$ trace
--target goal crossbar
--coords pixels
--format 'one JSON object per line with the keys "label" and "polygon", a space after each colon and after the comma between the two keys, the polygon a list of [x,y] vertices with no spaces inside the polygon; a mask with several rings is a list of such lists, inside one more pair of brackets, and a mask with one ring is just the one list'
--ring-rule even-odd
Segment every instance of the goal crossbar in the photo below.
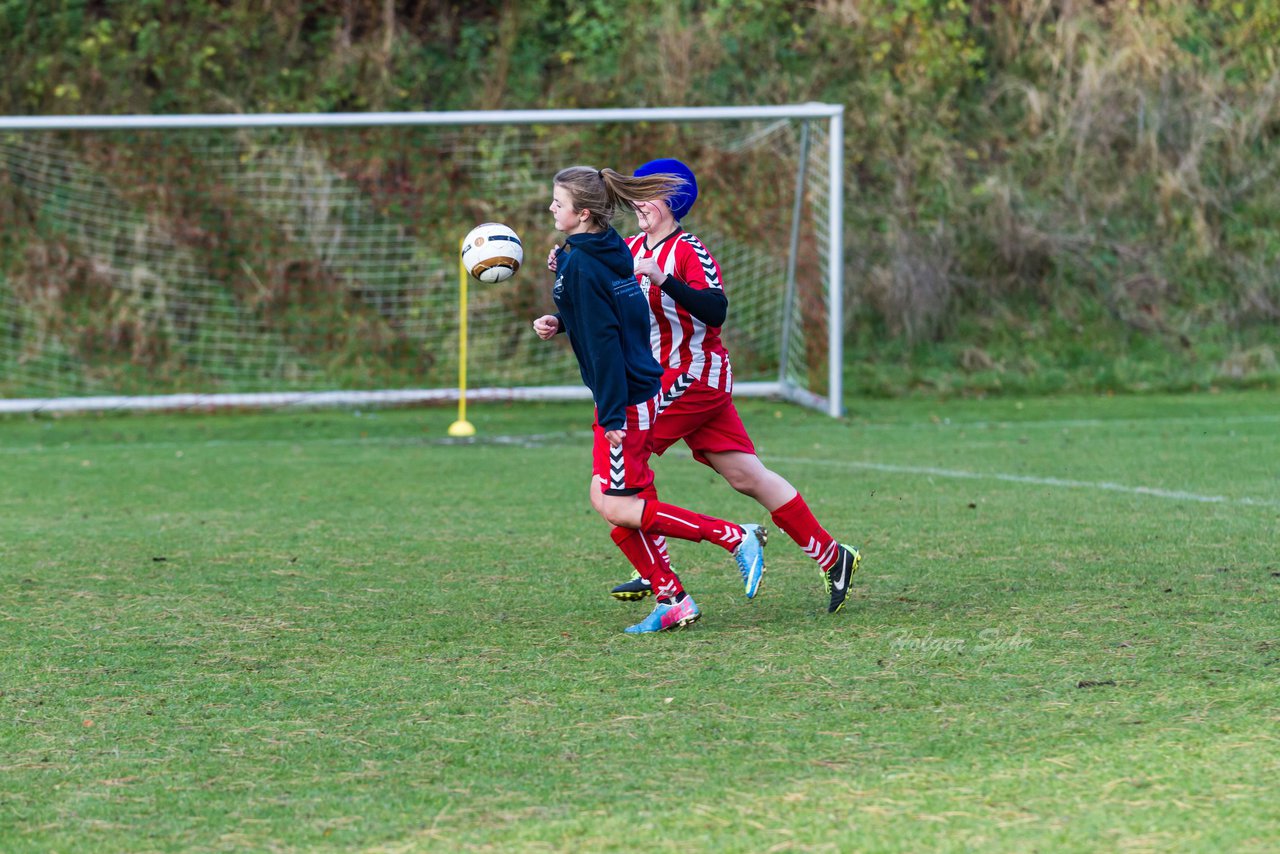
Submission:
{"label": "goal crossbar", "polygon": [[29,117],[0,116],[0,131],[61,130],[138,130],[222,128],[437,126],[529,124],[633,123],[645,121],[676,122],[810,118],[835,118],[843,115],[843,104],[807,103],[794,105],[715,107],[608,108],[449,111],[426,111],[347,113],[303,113],[219,114],[38,116]]}

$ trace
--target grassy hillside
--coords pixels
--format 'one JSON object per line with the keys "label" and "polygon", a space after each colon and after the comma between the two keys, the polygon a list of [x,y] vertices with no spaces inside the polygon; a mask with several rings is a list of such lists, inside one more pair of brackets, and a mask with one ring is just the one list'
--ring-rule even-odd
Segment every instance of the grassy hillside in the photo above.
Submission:
{"label": "grassy hillside", "polygon": [[[1280,294],[1276,140],[1280,132],[1280,80],[1273,34],[1280,28],[1280,1],[1137,2],[874,0],[687,2],[653,8],[595,0],[566,8],[543,1],[459,4],[362,0],[69,2],[33,5],[0,1],[0,41],[11,61],[0,87],[0,110],[10,114],[64,113],[394,110],[836,101],[847,105],[847,328],[852,332],[855,391],[894,394],[917,388],[947,391],[1182,388],[1234,384],[1274,384],[1280,375]],[[7,271],[19,262],[11,250],[0,255]],[[742,187],[743,206],[752,204],[752,187]]]}

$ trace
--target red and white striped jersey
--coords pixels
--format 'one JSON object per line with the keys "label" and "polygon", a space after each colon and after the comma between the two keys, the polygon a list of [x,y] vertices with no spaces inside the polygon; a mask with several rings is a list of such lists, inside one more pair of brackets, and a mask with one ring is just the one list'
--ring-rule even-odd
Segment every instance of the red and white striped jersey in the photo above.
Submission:
{"label": "red and white striped jersey", "polygon": [[[732,373],[728,355],[721,342],[719,327],[710,327],[690,314],[657,286],[650,286],[648,278],[642,276],[639,283],[648,297],[650,313],[650,343],[654,357],[664,369],[663,385],[664,390],[675,376],[687,372],[708,386],[728,393],[732,393]],[[651,249],[646,247],[643,233],[625,239],[635,259],[653,257],[661,270],[695,289],[723,289],[720,266],[695,235],[678,229]]]}

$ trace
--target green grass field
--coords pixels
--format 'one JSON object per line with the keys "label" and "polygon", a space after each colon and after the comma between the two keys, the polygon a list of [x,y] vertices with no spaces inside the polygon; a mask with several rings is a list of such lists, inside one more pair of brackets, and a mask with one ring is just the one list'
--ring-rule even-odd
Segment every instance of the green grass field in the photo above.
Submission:
{"label": "green grass field", "polygon": [[[748,603],[727,554],[711,545],[672,544],[673,558],[705,617],[688,631],[639,638],[621,633],[652,605],[612,602],[606,591],[629,573],[587,502],[587,404],[472,406],[479,441],[463,446],[444,439],[453,410],[49,418],[0,420],[0,843],[3,851],[586,850],[847,851],[1269,851],[1280,837],[1280,394],[1260,392],[1179,397],[860,402],[846,421],[759,401],[741,405],[764,460],[798,486],[825,525],[866,554],[855,601],[831,618],[814,565],[775,530],[762,594]],[[763,520],[762,510],[676,451],[656,464],[664,499],[742,521]]]}

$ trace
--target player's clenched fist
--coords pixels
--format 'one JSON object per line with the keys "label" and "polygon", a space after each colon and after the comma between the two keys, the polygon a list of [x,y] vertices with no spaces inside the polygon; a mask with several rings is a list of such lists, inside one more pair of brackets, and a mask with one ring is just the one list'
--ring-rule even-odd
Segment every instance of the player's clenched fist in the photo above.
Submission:
{"label": "player's clenched fist", "polygon": [[666,273],[662,271],[653,257],[645,257],[643,258],[636,258],[634,262],[634,271],[637,276],[647,276],[650,280],[651,284],[661,287],[667,277]]}
{"label": "player's clenched fist", "polygon": [[533,320],[533,329],[540,339],[545,340],[549,340],[555,336],[559,330],[559,321],[554,315],[545,315]]}

